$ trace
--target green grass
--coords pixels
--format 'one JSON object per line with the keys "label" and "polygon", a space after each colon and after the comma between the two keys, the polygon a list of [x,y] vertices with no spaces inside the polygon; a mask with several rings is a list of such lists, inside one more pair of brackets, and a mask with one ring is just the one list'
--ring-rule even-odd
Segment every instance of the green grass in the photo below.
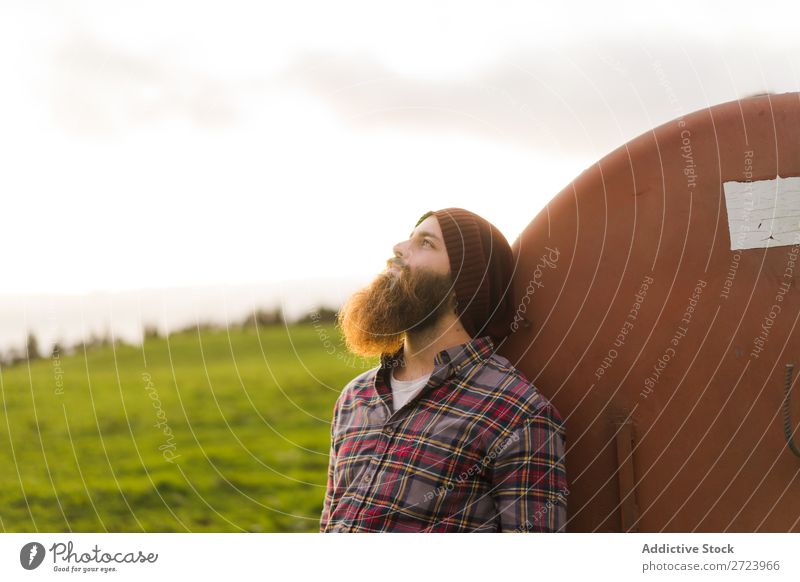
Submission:
{"label": "green grass", "polygon": [[[316,532],[324,494],[332,407],[341,389],[352,377],[377,364],[377,360],[350,360],[332,323],[299,325],[182,333],[148,341],[142,346],[110,346],[60,358],[64,393],[58,393],[56,361],[46,358],[0,370],[0,531],[13,532],[199,532]],[[170,463],[162,449],[176,455]]]}

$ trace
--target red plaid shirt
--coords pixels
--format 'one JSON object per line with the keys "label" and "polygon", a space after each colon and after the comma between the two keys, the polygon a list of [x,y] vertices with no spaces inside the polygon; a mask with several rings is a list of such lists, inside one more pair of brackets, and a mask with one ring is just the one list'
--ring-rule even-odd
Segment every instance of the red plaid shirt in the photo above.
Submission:
{"label": "red plaid shirt", "polygon": [[380,365],[359,375],[344,388],[334,407],[327,486],[319,529],[324,532],[501,532],[563,531],[566,519],[565,427],[557,409],[505,358],[494,352],[494,343],[489,335],[439,352],[434,359],[435,367],[427,384],[400,409],[392,413],[391,368],[402,364],[402,348],[395,354],[382,356]]}

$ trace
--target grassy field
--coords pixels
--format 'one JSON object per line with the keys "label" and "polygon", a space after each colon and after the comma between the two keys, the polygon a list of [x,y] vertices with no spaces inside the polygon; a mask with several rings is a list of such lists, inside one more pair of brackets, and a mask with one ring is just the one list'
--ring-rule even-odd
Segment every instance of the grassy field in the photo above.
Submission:
{"label": "grassy field", "polygon": [[203,532],[316,532],[324,494],[332,406],[346,381],[378,362],[349,358],[332,323],[311,323],[298,325],[180,333],[164,338],[148,339],[143,346],[109,346],[55,359],[46,358],[0,370],[0,531],[13,532]]}

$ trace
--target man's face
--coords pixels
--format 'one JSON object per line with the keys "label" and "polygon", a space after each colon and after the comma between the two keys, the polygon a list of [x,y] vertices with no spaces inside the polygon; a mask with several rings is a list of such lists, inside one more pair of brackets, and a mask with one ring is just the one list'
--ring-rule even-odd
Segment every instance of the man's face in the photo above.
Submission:
{"label": "man's face", "polygon": [[413,230],[408,240],[402,241],[394,245],[393,249],[395,257],[387,261],[387,268],[392,272],[398,272],[397,266],[406,266],[413,270],[420,268],[426,268],[433,272],[441,274],[450,273],[450,261],[444,243],[440,226],[435,216],[429,216]]}
{"label": "man's face", "polygon": [[419,331],[433,327],[445,313],[454,310],[454,296],[448,257],[437,218],[430,216],[416,227],[408,240],[397,243],[393,248],[395,257],[387,261],[387,268],[377,276],[369,286],[354,293],[339,312],[338,317],[348,348],[354,353],[366,357],[395,352],[400,346],[407,331]]}

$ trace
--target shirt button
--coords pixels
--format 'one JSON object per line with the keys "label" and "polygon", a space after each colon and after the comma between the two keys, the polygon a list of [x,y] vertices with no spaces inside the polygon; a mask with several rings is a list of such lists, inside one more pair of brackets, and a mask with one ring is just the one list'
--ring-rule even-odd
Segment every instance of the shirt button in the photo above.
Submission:
{"label": "shirt button", "polygon": [[385,434],[389,434],[389,435],[393,434],[394,430],[394,427],[392,426],[386,426],[384,429]]}
{"label": "shirt button", "polygon": [[369,482],[372,480],[373,474],[371,473],[366,473],[363,478],[364,483],[365,482]]}

